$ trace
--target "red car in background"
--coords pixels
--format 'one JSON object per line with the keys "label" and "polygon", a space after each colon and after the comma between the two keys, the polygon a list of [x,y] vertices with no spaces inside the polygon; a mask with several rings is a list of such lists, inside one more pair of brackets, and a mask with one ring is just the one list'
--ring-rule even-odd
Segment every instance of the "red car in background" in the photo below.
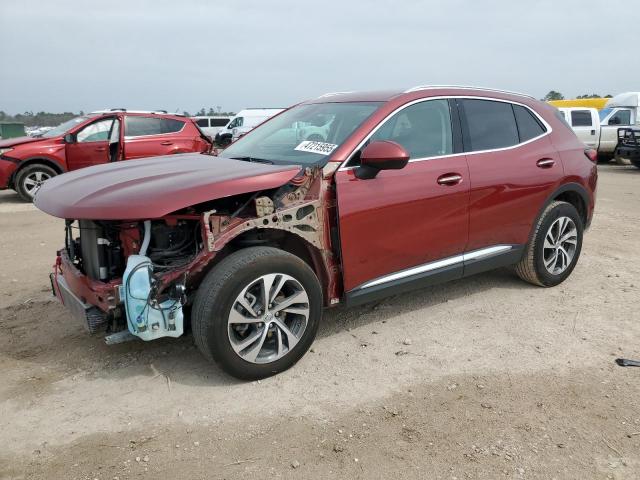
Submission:
{"label": "red car in background", "polygon": [[195,152],[208,152],[212,145],[210,140],[205,136],[192,119],[176,114],[168,114],[164,111],[147,112],[114,109],[106,111],[98,111],[69,120],[39,137],[20,137],[0,141],[0,189],[14,188],[24,200],[30,201],[45,180],[62,173],[94,165],[153,156]]}

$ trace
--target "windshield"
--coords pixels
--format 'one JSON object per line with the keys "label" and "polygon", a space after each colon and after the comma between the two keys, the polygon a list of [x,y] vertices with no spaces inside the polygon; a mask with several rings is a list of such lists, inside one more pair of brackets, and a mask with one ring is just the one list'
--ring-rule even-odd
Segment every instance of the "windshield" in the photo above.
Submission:
{"label": "windshield", "polygon": [[279,164],[324,164],[332,152],[347,139],[350,134],[380,106],[383,102],[353,102],[351,103],[327,103],[299,105],[288,110],[258,127],[247,136],[240,139],[221,153],[220,157],[260,161]]}
{"label": "windshield", "polygon": [[599,115],[600,121],[603,121],[608,114],[614,109],[611,108],[605,108],[599,111]]}
{"label": "windshield", "polygon": [[65,134],[69,130],[75,126],[87,120],[89,117],[84,116],[80,117],[77,117],[67,121],[50,130],[41,136],[45,138],[50,138],[59,136]]}

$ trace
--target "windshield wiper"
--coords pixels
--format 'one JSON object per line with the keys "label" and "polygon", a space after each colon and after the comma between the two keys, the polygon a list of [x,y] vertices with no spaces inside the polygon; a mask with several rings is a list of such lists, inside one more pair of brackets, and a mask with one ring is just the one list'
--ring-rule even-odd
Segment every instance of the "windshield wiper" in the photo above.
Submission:
{"label": "windshield wiper", "polygon": [[246,156],[242,156],[244,157],[229,157],[232,159],[256,163],[270,164],[274,164],[274,162],[270,160]]}

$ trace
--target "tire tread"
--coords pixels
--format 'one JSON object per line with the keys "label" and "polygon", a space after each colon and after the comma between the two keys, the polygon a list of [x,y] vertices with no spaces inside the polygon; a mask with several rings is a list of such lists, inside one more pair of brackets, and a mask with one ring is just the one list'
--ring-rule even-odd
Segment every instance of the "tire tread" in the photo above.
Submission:
{"label": "tire tread", "polygon": [[535,266],[535,250],[537,245],[538,233],[547,215],[557,207],[563,204],[571,205],[567,202],[559,201],[552,201],[545,209],[538,219],[535,230],[532,234],[531,238],[526,247],[523,257],[515,266],[515,270],[518,276],[523,280],[536,285],[544,287],[545,285],[538,276]]}

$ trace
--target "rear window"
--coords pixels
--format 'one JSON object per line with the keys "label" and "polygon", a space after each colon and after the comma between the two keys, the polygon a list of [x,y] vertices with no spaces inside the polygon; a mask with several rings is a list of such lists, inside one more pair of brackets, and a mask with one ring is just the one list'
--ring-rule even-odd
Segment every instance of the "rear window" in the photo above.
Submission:
{"label": "rear window", "polygon": [[582,111],[576,110],[571,112],[571,122],[572,126],[576,127],[583,126],[592,126],[591,111]]}
{"label": "rear window", "polygon": [[513,104],[513,108],[516,120],[520,142],[524,142],[539,136],[545,133],[546,129],[528,108],[518,105]]}
{"label": "rear window", "polygon": [[125,137],[133,137],[173,133],[182,130],[185,122],[179,120],[153,117],[127,116],[125,119]]}
{"label": "rear window", "polygon": [[487,100],[463,99],[462,103],[466,119],[468,134],[466,151],[478,151],[509,147],[519,143],[518,131],[513,110],[510,103]]}

